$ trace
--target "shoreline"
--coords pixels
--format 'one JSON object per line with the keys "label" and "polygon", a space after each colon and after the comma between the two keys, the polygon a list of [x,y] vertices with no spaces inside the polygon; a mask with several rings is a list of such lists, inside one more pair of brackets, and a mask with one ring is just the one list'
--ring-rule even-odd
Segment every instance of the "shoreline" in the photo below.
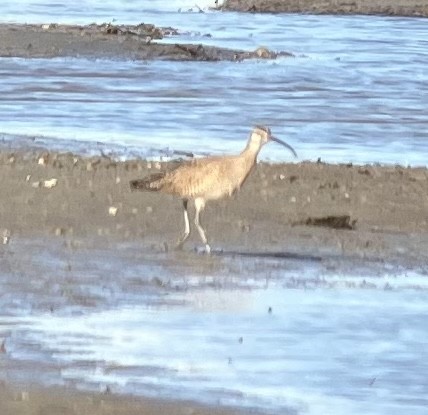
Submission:
{"label": "shoreline", "polygon": [[386,0],[377,0],[373,1],[369,0],[343,1],[331,0],[315,2],[310,0],[293,0],[289,1],[267,0],[226,0],[220,10],[228,11],[232,11],[258,13],[293,13],[316,14],[341,15],[375,15],[386,16],[409,17],[428,17],[428,0],[415,0],[411,1],[403,0],[397,0],[393,2]]}
{"label": "shoreline", "polygon": [[[262,162],[258,164],[241,190],[235,197],[208,203],[202,218],[214,248],[252,253],[273,252],[286,252],[301,255],[333,255],[344,259],[363,258],[414,264],[428,262],[428,168],[405,168],[397,166],[365,166],[339,165],[309,162],[272,164]],[[113,243],[130,241],[141,243],[142,249],[173,249],[175,242],[182,230],[182,208],[180,199],[161,194],[142,192],[131,192],[128,181],[175,167],[178,161],[160,162],[139,159],[118,161],[105,155],[92,157],[41,150],[0,150],[0,171],[4,179],[0,184],[0,192],[5,196],[0,210],[1,231],[13,238],[16,234],[21,238],[32,237],[101,238]],[[200,246],[200,241],[194,231],[184,249],[191,250]],[[349,217],[347,223],[338,226],[324,221],[329,217]]]}
{"label": "shoreline", "polygon": [[[61,414],[68,415],[102,415],[106,414],[147,415],[163,414],[174,415],[206,415],[210,414],[217,415],[239,415],[248,411],[220,406],[210,406],[188,401],[168,399],[159,399],[115,394],[108,392],[99,392],[81,391],[71,388],[52,386],[48,387],[16,385],[0,382],[0,412],[5,415],[25,415],[30,414],[57,415]],[[251,411],[256,415],[262,412]]]}
{"label": "shoreline", "polygon": [[294,57],[290,52],[274,52],[262,47],[258,48],[254,51],[237,50],[220,47],[203,45],[202,43],[194,44],[177,43],[173,44],[155,42],[166,37],[179,36],[179,32],[173,28],[160,28],[150,24],[131,25],[93,24],[84,26],[59,24],[10,24],[0,23],[0,57],[41,58],[72,57],[142,60],[185,61],[233,61],[238,62],[248,59],[275,59],[279,57]]}

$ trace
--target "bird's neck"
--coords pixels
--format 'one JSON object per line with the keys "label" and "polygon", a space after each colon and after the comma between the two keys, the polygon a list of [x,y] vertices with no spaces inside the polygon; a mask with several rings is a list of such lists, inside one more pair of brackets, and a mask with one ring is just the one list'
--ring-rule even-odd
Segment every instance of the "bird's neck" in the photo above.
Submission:
{"label": "bird's neck", "polygon": [[241,154],[244,158],[246,160],[250,162],[250,161],[254,163],[255,162],[260,151],[261,147],[258,143],[256,143],[249,141],[247,145]]}
{"label": "bird's neck", "polygon": [[256,146],[250,142],[247,145],[244,149],[241,154],[240,161],[242,163],[242,167],[245,172],[245,179],[255,165],[257,161],[257,156],[259,153],[261,147],[260,146]]}

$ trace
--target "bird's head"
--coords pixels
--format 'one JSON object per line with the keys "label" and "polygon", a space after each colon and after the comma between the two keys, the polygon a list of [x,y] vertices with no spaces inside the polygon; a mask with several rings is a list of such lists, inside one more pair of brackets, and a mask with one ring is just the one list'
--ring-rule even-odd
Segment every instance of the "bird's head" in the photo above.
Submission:
{"label": "bird's head", "polygon": [[265,126],[255,126],[252,131],[250,138],[250,147],[261,148],[265,144],[270,141],[274,141],[286,147],[292,152],[295,157],[297,157],[295,150],[288,144],[272,135],[270,128]]}

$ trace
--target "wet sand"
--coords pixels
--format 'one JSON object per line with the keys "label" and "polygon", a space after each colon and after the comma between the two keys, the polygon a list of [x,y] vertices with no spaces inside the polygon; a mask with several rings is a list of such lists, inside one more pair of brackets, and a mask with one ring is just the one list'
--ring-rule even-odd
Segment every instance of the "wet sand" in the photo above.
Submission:
{"label": "wet sand", "polygon": [[[241,191],[232,199],[209,203],[202,217],[215,252],[211,259],[193,251],[202,245],[194,232],[182,253],[171,252],[183,226],[181,201],[161,194],[130,191],[129,180],[175,167],[175,162],[163,163],[141,160],[117,161],[107,155],[92,157],[41,150],[3,150],[0,154],[0,193],[2,197],[0,208],[0,235],[5,245],[0,245],[1,276],[7,295],[3,301],[7,315],[25,312],[17,299],[26,298],[26,306],[31,314],[74,309],[80,313],[112,307],[116,303],[129,302],[133,291],[152,293],[161,290],[163,294],[176,292],[177,286],[168,279],[184,281],[187,274],[218,275],[218,283],[237,266],[243,283],[253,264],[245,258],[281,258],[287,263],[316,264],[319,269],[346,275],[358,268],[368,276],[383,270],[416,269],[424,273],[428,262],[428,170],[424,168],[407,168],[391,166],[357,166],[302,162],[295,164],[258,164]],[[56,364],[26,362],[9,358],[9,336],[5,331],[2,336],[6,341],[0,356],[0,413],[5,415],[44,414],[149,414],[160,413],[171,414],[240,413],[224,406],[206,407],[183,401],[137,398],[111,392],[100,384],[95,392],[79,392],[68,382],[61,389],[40,386],[45,383],[62,385],[61,367]],[[156,275],[136,289],[136,277],[124,271],[148,262],[155,264],[160,254],[168,272],[167,280]],[[349,215],[352,229],[339,229],[310,225],[318,217]],[[263,279],[275,274],[278,264],[263,261]],[[110,289],[98,291],[95,287],[117,287],[116,277],[120,275],[122,288],[112,295]],[[219,257],[243,258],[230,268]]]}
{"label": "wet sand", "polygon": [[43,58],[68,57],[84,57],[92,59],[101,58],[110,59],[155,60],[188,61],[218,61],[222,60],[239,61],[246,59],[274,59],[279,56],[293,56],[286,52],[273,52],[261,47],[252,52],[196,44],[164,44],[155,42],[167,36],[179,36],[178,30],[171,28],[159,28],[149,24],[133,25],[114,25],[108,24],[98,25],[94,24],[85,26],[50,24],[36,25],[0,24],[0,37],[2,41],[0,45],[0,57]]}
{"label": "wet sand", "polygon": [[281,12],[292,13],[331,14],[350,14],[373,15],[403,16],[420,17],[428,17],[428,0],[397,0],[393,1],[385,0],[367,0],[345,1],[331,0],[323,1],[301,0],[289,0],[285,1],[271,0],[226,0],[223,6],[223,10],[228,10],[248,12],[260,12],[277,13]]}
{"label": "wet sand", "polygon": [[[124,304],[141,304],[141,296],[162,294],[163,301],[167,301],[166,294],[188,289],[186,281],[188,275],[215,275],[217,289],[230,286],[228,279],[235,272],[237,284],[248,284],[251,279],[276,278],[278,267],[316,265],[320,272],[333,272],[336,276],[362,272],[365,277],[409,269],[427,274],[428,252],[428,172],[427,168],[405,168],[397,166],[357,166],[302,162],[295,164],[259,164],[235,198],[208,204],[203,220],[215,251],[211,258],[194,252],[201,244],[197,235],[193,234],[183,252],[172,252],[175,242],[183,227],[182,208],[179,200],[161,194],[133,192],[129,189],[129,180],[175,167],[176,162],[162,163],[140,160],[117,161],[108,156],[86,157],[69,153],[56,153],[45,150],[4,150],[0,154],[1,183],[0,234],[4,243],[0,248],[2,290],[8,294],[2,300],[5,316],[74,311],[84,314]],[[13,344],[19,341],[0,326],[0,346],[5,339],[0,355],[0,413],[5,415],[44,414],[155,414],[249,413],[222,406],[207,407],[181,400],[133,397],[99,384],[90,392],[77,391],[72,381],[61,378],[62,366],[55,362],[36,362],[14,359]],[[349,215],[351,229],[337,229],[312,225],[319,217]],[[290,287],[321,287],[343,283],[339,278],[332,281],[308,278],[289,280]],[[257,259],[263,261],[262,271],[253,271]],[[144,263],[153,266],[154,272],[142,271]],[[268,259],[280,258],[282,265]],[[235,258],[229,265],[222,259]],[[212,284],[201,277],[200,284]],[[351,280],[346,281],[352,288],[355,283]],[[88,371],[95,364],[88,361]],[[63,385],[56,388],[42,384]]]}
{"label": "wet sand", "polygon": [[233,409],[206,407],[188,402],[182,402],[178,403],[165,400],[144,399],[136,397],[119,396],[106,393],[95,393],[74,391],[69,389],[58,388],[22,387],[11,387],[0,383],[0,414],[5,415],[103,415],[109,414],[120,415],[146,415],[157,414],[180,415],[198,415],[211,414],[215,415],[230,414],[230,415],[244,413]]}
{"label": "wet sand", "polygon": [[[345,258],[373,258],[384,261],[423,262],[428,260],[428,172],[426,168],[405,168],[398,166],[370,166],[330,165],[322,163],[301,162],[296,164],[259,164],[241,191],[234,198],[208,203],[203,219],[213,248],[254,252],[276,251],[300,254],[335,255]],[[119,162],[107,156],[91,157],[42,151],[4,151],[0,152],[0,162],[2,203],[0,209],[1,228],[4,235],[64,237],[73,239],[98,237],[112,242],[137,241],[143,249],[171,250],[183,227],[182,208],[181,201],[173,197],[155,193],[131,192],[129,185],[130,180],[176,166],[177,162],[163,163],[134,160]],[[348,215],[355,229],[333,229],[323,226],[314,226],[320,217]],[[186,246],[187,251],[200,246],[199,238],[194,233]]]}

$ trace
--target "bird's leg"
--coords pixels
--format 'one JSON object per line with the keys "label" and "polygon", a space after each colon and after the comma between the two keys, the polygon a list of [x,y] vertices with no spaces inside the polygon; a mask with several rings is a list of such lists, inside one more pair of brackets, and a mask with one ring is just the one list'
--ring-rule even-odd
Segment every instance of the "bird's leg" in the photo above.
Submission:
{"label": "bird's leg", "polygon": [[195,224],[203,243],[204,243],[207,254],[208,253],[212,252],[211,251],[210,245],[208,243],[205,232],[200,222],[200,212],[204,210],[205,204],[205,200],[202,198],[196,198],[195,201],[195,207],[196,211],[195,216]]}
{"label": "bird's leg", "polygon": [[178,241],[176,247],[177,249],[181,249],[184,243],[188,238],[190,234],[190,226],[188,212],[187,207],[188,203],[188,199],[183,199],[184,216],[185,228],[184,233],[180,239]]}

